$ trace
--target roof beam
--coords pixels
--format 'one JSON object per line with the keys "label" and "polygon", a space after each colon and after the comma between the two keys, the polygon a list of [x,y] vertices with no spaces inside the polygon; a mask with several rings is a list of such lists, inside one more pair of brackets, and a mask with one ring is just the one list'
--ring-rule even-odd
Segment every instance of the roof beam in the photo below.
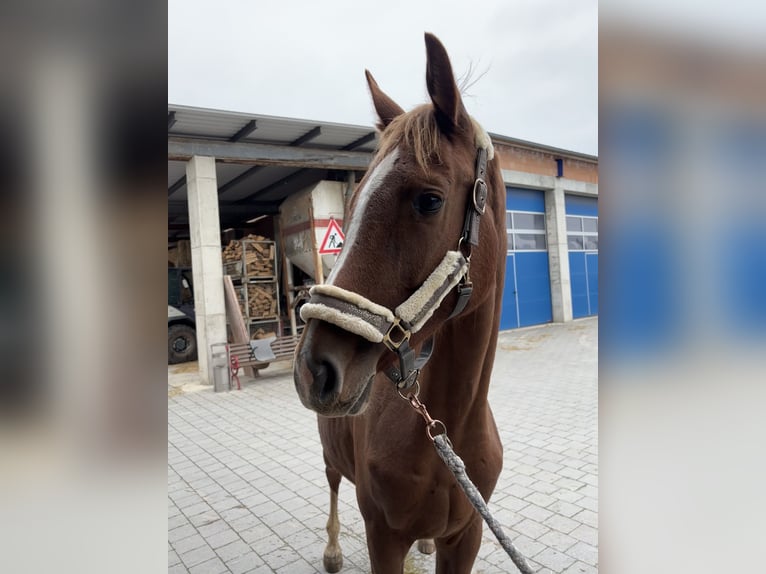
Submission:
{"label": "roof beam", "polygon": [[168,131],[171,129],[176,122],[176,111],[172,111],[168,113]]}
{"label": "roof beam", "polygon": [[[219,203],[219,215],[221,219],[234,219],[238,218],[244,221],[252,218],[258,215],[265,214],[271,215],[279,213],[279,207],[278,203],[270,202],[264,202],[260,203],[250,203],[247,205],[238,205],[235,203]],[[179,215],[184,216],[188,213],[187,200],[172,200],[167,203],[169,216]],[[175,223],[181,223],[180,220]]]}
{"label": "roof beam", "polygon": [[181,177],[168,188],[168,196],[172,195],[173,193],[182,187],[186,184],[186,175],[185,175]]}
{"label": "roof beam", "polygon": [[[231,180],[219,188],[218,193],[221,195],[236,185],[247,179],[264,168],[264,166],[254,166]],[[321,127],[317,126],[308,132],[304,134],[292,142],[287,145],[291,146],[299,146],[321,135]]]}
{"label": "roof beam", "polygon": [[217,189],[220,196],[234,186],[250,177],[256,173],[262,170],[265,166],[257,165],[248,169]]}
{"label": "roof beam", "polygon": [[275,191],[281,191],[279,200],[272,198],[261,200],[263,202],[272,201],[278,204],[286,197],[295,192],[315,184],[327,178],[327,171],[323,170],[307,169],[299,169],[291,174],[235,202],[236,204],[252,205],[252,201],[265,196]]}
{"label": "roof beam", "polygon": [[275,189],[279,188],[293,181],[307,171],[307,169],[300,169],[269,185],[237,201],[236,204],[242,204],[249,203],[252,198],[264,195]]}
{"label": "roof beam", "polygon": [[366,170],[371,160],[371,153],[340,150],[331,150],[239,142],[221,142],[180,138],[168,138],[168,160],[185,161],[195,155],[215,157],[219,161],[233,163],[282,166],[305,168],[350,170]]}
{"label": "roof beam", "polygon": [[257,129],[256,120],[251,120],[244,126],[232,136],[227,140],[231,142],[236,142],[245,137],[249,135]]}
{"label": "roof beam", "polygon": [[372,141],[376,138],[377,132],[373,131],[342,147],[341,150],[352,150],[358,147],[360,147]]}
{"label": "roof beam", "polygon": [[300,146],[317,137],[321,134],[321,126],[317,126],[295,140],[288,145],[292,146]]}

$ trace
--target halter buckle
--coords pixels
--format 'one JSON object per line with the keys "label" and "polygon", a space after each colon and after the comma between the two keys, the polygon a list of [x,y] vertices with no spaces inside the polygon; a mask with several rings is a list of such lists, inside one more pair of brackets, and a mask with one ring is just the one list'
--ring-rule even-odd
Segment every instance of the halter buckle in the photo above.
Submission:
{"label": "halter buckle", "polygon": [[483,215],[486,209],[487,191],[486,182],[481,177],[477,177],[474,184],[473,191],[473,205],[475,210],[478,214]]}
{"label": "halter buckle", "polygon": [[[385,334],[382,342],[390,351],[397,351],[402,344],[410,339],[411,335],[411,331],[402,327],[400,318],[396,318]],[[398,333],[394,332],[398,329]]]}

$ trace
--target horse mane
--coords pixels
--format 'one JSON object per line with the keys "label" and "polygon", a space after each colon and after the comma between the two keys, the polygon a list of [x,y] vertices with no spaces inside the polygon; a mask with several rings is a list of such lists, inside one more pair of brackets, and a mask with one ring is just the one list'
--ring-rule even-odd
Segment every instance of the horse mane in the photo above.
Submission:
{"label": "horse mane", "polygon": [[425,173],[429,171],[428,166],[430,162],[441,163],[440,142],[440,131],[437,124],[433,108],[430,104],[423,104],[406,113],[400,115],[395,118],[391,122],[381,134],[379,149],[380,156],[384,157],[401,143],[406,142],[413,150],[418,165]]}
{"label": "horse mane", "polygon": [[[381,134],[378,152],[381,157],[385,157],[396,147],[405,142],[413,149],[417,164],[425,173],[429,172],[429,163],[442,163],[440,146],[441,134],[432,105],[424,104],[394,118]],[[494,149],[491,139],[482,126],[471,117],[471,124],[474,130],[477,148],[484,148],[488,150],[488,160],[494,159]]]}

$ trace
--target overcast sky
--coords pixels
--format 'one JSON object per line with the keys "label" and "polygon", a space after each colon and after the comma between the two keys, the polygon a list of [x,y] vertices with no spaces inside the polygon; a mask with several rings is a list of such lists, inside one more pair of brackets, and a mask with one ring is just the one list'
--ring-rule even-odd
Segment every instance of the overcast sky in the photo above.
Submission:
{"label": "overcast sky", "polygon": [[458,77],[473,68],[475,82],[464,99],[467,108],[490,132],[590,154],[597,154],[597,0],[484,0],[480,1],[394,0],[282,0],[277,2],[257,0],[169,0],[168,103],[260,114],[372,126],[375,120],[363,72],[368,67],[382,88],[405,109],[426,101],[424,31],[435,33],[446,47]]}

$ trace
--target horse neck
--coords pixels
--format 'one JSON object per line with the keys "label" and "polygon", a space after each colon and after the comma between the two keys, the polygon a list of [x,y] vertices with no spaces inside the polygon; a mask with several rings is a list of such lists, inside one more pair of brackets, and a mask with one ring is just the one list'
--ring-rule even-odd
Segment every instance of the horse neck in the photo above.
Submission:
{"label": "horse neck", "polygon": [[[498,334],[499,316],[495,308],[499,301],[499,293],[495,298],[495,305],[490,301],[468,314],[456,318],[444,325],[435,336],[434,353],[421,379],[421,398],[433,417],[442,420],[448,427],[458,425],[468,420],[475,421],[478,411],[483,413],[486,408],[490,380]],[[460,430],[450,430],[451,436]]]}

